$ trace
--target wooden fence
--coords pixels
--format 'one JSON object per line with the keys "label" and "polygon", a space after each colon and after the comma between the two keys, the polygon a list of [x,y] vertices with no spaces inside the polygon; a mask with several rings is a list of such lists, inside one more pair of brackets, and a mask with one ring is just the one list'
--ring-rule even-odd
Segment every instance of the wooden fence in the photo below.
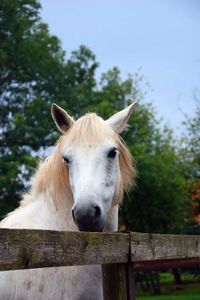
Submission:
{"label": "wooden fence", "polygon": [[134,277],[134,272],[141,270],[161,270],[176,267],[200,267],[200,236],[150,234],[129,232],[131,233],[100,233],[78,232],[62,232],[38,230],[4,229],[0,229],[0,271],[9,270],[39,268],[62,266],[102,264],[104,296],[104,300],[109,300],[113,299],[118,300],[135,300]]}

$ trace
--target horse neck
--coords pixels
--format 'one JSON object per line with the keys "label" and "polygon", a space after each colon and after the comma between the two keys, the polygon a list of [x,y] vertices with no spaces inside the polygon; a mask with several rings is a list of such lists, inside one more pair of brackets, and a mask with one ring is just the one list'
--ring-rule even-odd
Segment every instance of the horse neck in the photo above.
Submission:
{"label": "horse neck", "polygon": [[54,184],[54,180],[58,180],[58,174],[54,174],[51,168],[54,164],[54,157],[52,156],[45,162],[40,164],[38,172],[35,175],[32,180],[32,188],[30,194],[24,195],[19,208],[9,215],[7,219],[11,223],[16,223],[16,218],[18,226],[25,228],[39,228],[57,230],[76,230],[75,224],[73,222],[71,214],[72,201],[71,196],[69,189],[65,189],[61,194],[59,185],[55,190]]}
{"label": "horse neck", "polygon": [[[43,200],[48,202],[46,205],[49,215],[50,222],[54,222],[55,230],[62,230],[71,231],[75,231],[77,230],[72,218],[71,209],[72,207],[70,199],[68,199],[66,195],[63,195],[63,198],[60,198],[58,203],[57,201],[56,203],[55,199],[50,198],[47,200],[48,199],[43,199]],[[53,218],[54,220],[51,219]]]}

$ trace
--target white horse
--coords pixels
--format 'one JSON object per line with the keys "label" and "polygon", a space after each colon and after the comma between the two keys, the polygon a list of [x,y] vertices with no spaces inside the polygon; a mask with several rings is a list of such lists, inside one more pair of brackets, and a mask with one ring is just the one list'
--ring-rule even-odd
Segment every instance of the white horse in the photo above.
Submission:
{"label": "white horse", "polygon": [[[117,113],[106,121],[94,114],[87,114],[76,121],[65,111],[57,105],[52,104],[52,116],[57,127],[63,134],[57,143],[54,153],[40,165],[32,181],[32,190],[24,196],[18,208],[7,216],[0,224],[0,228],[14,228],[77,231],[116,231],[118,227],[118,207],[122,200],[124,190],[128,189],[133,182],[134,169],[131,156],[122,140],[118,134],[124,129],[129,118],[135,108],[136,103],[132,103],[129,107]],[[0,272],[0,300],[10,299],[25,300],[59,300],[63,299],[82,300],[90,300],[103,299],[101,266],[87,266],[65,267]]]}

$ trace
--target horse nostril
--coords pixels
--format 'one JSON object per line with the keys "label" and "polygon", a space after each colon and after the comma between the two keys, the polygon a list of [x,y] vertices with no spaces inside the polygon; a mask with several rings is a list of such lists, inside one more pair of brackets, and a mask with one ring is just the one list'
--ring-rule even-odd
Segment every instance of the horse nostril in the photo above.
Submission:
{"label": "horse nostril", "polygon": [[74,209],[72,209],[72,216],[75,223],[75,220]]}
{"label": "horse nostril", "polygon": [[101,216],[101,210],[99,206],[96,206],[94,207],[95,211],[95,218],[97,218]]}

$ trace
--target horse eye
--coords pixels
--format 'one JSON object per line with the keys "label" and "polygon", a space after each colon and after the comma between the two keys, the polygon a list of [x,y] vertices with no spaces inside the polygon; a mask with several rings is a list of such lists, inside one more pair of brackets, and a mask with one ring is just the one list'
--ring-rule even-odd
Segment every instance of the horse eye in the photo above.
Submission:
{"label": "horse eye", "polygon": [[70,164],[70,161],[67,157],[63,157],[63,159],[66,164]]}
{"label": "horse eye", "polygon": [[113,157],[114,159],[117,153],[117,148],[114,148],[112,149],[108,152],[107,157],[112,159]]}

